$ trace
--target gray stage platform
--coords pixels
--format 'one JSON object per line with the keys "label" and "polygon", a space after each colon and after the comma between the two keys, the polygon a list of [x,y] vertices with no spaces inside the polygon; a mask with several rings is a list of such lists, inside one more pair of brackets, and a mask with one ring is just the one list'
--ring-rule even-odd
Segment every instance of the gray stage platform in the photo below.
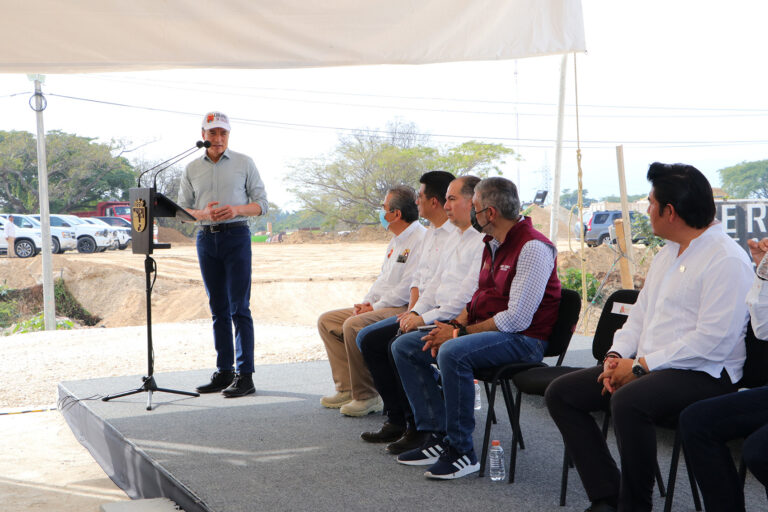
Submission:
{"label": "gray stage platform", "polygon": [[[76,436],[108,474],[132,498],[170,497],[187,512],[211,511],[222,512],[281,511],[373,511],[418,510],[423,512],[453,510],[582,511],[588,504],[576,472],[571,470],[567,507],[558,507],[562,449],[561,439],[540,399],[525,399],[521,419],[527,449],[519,452],[516,483],[510,485],[472,476],[454,481],[429,481],[422,476],[424,468],[401,466],[379,445],[364,443],[358,437],[361,431],[378,428],[383,417],[348,418],[319,406],[319,398],[333,390],[328,362],[321,362],[258,366],[254,376],[257,395],[239,399],[224,399],[218,394],[190,398],[163,393],[154,393],[155,410],[146,412],[146,393],[105,402],[94,398],[138,387],[142,380],[137,376],[66,382],[59,385],[61,410]],[[157,386],[188,391],[207,379],[209,371],[156,374]],[[680,467],[674,511],[694,510],[685,471]],[[749,510],[764,510],[767,504],[762,489],[750,476],[747,482]],[[493,428],[493,438],[500,439],[508,454],[510,430],[500,395],[500,423]],[[659,461],[665,476],[671,450],[671,438],[662,435]],[[569,353],[569,364],[587,364],[591,358],[586,350]],[[479,453],[485,409],[478,411],[475,444]],[[661,510],[663,503],[656,492],[655,509]]]}

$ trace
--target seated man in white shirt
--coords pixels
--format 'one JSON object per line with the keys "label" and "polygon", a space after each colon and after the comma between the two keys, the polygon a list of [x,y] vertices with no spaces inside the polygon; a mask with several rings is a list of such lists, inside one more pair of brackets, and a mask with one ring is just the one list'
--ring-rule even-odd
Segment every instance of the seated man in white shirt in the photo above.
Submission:
{"label": "seated man in white shirt", "polygon": [[437,268],[431,267],[427,269],[430,278],[427,283],[420,286],[418,298],[407,312],[364,328],[358,334],[357,343],[372,374],[376,388],[384,402],[384,411],[388,419],[378,431],[363,432],[360,437],[367,442],[387,442],[387,452],[397,455],[421,445],[423,441],[413,422],[413,416],[391,356],[390,346],[398,333],[411,333],[420,326],[434,323],[436,319],[446,321],[456,317],[471,298],[477,286],[484,245],[482,234],[471,227],[471,213],[474,188],[480,179],[473,176],[465,176],[453,180],[444,194],[444,211],[454,228],[446,244],[441,250]]}
{"label": "seated man in white shirt", "polygon": [[[714,221],[715,208],[711,187],[702,173],[691,165],[653,163],[646,176],[651,184],[648,213],[654,233],[668,242],[654,258],[643,288],[622,329],[616,332],[613,343],[602,365],[565,375],[550,383],[545,396],[547,406],[560,431],[592,505],[587,510],[592,512],[651,511],[656,451],[655,423],[674,418],[690,403],[733,391],[741,375],[746,352],[744,340],[748,315],[744,299],[752,281],[752,269],[748,256]],[[610,454],[606,441],[590,412],[610,408],[621,462],[621,472]]]}
{"label": "seated man in white shirt", "polygon": [[405,311],[410,299],[410,285],[418,266],[423,237],[426,229],[419,223],[415,192],[411,187],[399,186],[390,189],[386,194],[380,215],[381,224],[395,235],[388,245],[380,274],[362,301],[352,307],[329,311],[321,315],[318,320],[318,330],[326,348],[337,393],[321,398],[321,404],[328,408],[342,408],[344,415],[361,416],[381,411],[383,406],[356,343],[357,334],[363,327]]}

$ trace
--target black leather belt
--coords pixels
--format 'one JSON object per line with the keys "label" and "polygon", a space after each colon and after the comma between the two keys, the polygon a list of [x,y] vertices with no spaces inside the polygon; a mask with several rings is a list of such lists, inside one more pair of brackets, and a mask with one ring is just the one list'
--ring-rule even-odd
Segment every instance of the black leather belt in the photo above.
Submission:
{"label": "black leather belt", "polygon": [[243,227],[247,227],[248,223],[245,221],[238,221],[240,222],[224,223],[209,225],[202,226],[202,230],[206,233],[216,233],[236,228]]}

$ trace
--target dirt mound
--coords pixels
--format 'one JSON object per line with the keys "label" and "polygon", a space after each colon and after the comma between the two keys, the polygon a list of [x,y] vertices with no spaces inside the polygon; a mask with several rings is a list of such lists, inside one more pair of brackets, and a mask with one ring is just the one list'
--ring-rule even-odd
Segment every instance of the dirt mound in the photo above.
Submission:
{"label": "dirt mound", "polygon": [[302,230],[291,233],[283,238],[283,242],[291,244],[310,243],[320,243],[324,244],[342,242],[388,242],[393,236],[391,232],[385,230],[379,226],[364,226],[359,229],[354,231],[331,232],[305,231]]}
{"label": "dirt mound", "polygon": [[[534,205],[528,214],[531,218],[533,224],[535,228],[547,236],[549,236],[550,228],[550,220],[552,208],[551,205],[540,207]],[[560,207],[558,213],[558,238],[563,239],[567,238],[569,231],[569,212],[567,209]]]}
{"label": "dirt mound", "polygon": [[183,234],[177,230],[172,228],[167,227],[159,226],[158,237],[158,241],[161,243],[184,244],[195,244],[195,238],[188,237]]}

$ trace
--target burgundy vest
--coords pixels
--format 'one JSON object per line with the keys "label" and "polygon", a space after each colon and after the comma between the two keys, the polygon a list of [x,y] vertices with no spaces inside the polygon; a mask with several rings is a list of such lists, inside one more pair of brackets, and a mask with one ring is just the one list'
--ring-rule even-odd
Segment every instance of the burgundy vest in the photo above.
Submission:
{"label": "burgundy vest", "polygon": [[[483,255],[478,287],[467,307],[469,325],[488,319],[509,307],[509,291],[516,272],[517,262],[521,249],[528,241],[537,240],[552,246],[551,241],[533,227],[529,217],[523,217],[521,221],[514,225],[509,231],[493,257],[488,243],[492,238],[488,235],[484,240],[486,244]],[[529,326],[521,334],[541,340],[547,340],[558,317],[561,286],[557,273],[557,261],[555,257],[555,263],[540,304]]]}

